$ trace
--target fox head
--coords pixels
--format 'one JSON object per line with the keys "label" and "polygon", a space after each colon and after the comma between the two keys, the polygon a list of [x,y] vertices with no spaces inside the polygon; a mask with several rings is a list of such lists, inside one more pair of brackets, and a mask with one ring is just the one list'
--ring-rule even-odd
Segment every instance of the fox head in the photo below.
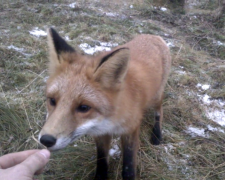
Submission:
{"label": "fox head", "polygon": [[117,107],[115,105],[119,97],[119,92],[123,89],[128,67],[129,59],[129,49],[125,48],[121,48],[107,52],[103,52],[95,56],[81,55],[62,38],[59,35],[54,29],[50,28],[48,32],[49,58],[49,78],[47,81],[46,93],[47,101],[47,110],[48,112],[45,124],[39,135],[39,141],[51,150],[55,150],[63,148],[81,136],[86,134],[96,136],[105,134],[122,133],[126,131],[119,122],[115,121],[116,111]]}

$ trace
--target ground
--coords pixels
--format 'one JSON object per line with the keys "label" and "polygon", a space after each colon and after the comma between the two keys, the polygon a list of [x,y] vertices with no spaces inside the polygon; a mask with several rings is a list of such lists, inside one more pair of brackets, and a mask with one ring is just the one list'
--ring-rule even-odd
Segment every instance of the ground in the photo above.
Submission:
{"label": "ground", "polygon": [[[173,61],[171,73],[165,91],[164,108],[163,141],[161,145],[157,146],[150,145],[150,136],[153,116],[153,112],[149,111],[142,123],[138,156],[138,179],[171,180],[189,179],[198,180],[225,180],[225,100],[225,50],[224,19],[214,20],[213,15],[219,5],[219,1],[205,0],[198,1],[192,0],[187,1],[185,8],[177,11],[166,1],[161,0],[156,3],[152,0],[100,1],[87,0],[83,1],[61,0],[36,1],[30,0],[7,0],[0,3],[0,155],[35,148],[41,148],[37,141],[38,133],[43,125],[46,114],[44,90],[46,81],[48,77],[48,61],[46,31],[47,27],[53,27],[75,48],[90,54],[102,49],[106,50],[130,40],[138,34],[151,34],[160,35],[170,47]],[[92,179],[95,171],[96,151],[93,139],[85,136],[63,150],[53,153],[51,160],[42,175],[36,177],[40,179]],[[109,175],[110,179],[121,179],[121,160],[119,140],[116,136],[112,144]]]}

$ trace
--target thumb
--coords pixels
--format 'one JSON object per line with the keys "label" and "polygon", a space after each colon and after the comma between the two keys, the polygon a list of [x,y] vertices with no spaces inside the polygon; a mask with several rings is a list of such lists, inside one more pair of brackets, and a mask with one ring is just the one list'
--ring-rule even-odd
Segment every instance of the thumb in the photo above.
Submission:
{"label": "thumb", "polygon": [[50,152],[48,150],[44,149],[40,151],[31,155],[24,161],[19,165],[21,165],[25,167],[27,171],[28,169],[29,171],[29,173],[33,175],[38,171],[44,168],[44,167],[47,163],[49,160],[50,156]]}

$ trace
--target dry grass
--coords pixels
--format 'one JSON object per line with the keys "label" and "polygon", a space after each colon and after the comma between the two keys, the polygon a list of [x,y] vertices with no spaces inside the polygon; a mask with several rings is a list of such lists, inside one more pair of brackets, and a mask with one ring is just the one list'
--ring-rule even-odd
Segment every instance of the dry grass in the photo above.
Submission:
{"label": "dry grass", "polygon": [[[129,40],[137,34],[142,33],[148,33],[162,36],[168,42],[173,43],[171,49],[173,60],[173,66],[165,93],[164,107],[163,144],[155,147],[150,144],[150,137],[153,115],[151,111],[147,113],[142,125],[140,147],[138,155],[138,173],[139,179],[168,180],[190,179],[201,180],[223,180],[225,176],[225,134],[219,131],[210,130],[208,125],[225,130],[222,126],[209,119],[205,105],[198,98],[206,93],[215,99],[224,100],[225,96],[225,84],[224,51],[224,46],[213,42],[224,42],[224,29],[216,29],[207,13],[201,13],[205,8],[210,9],[208,1],[201,5],[200,9],[194,8],[195,14],[174,14],[169,11],[164,12],[151,6],[153,1],[127,1],[127,5],[121,5],[121,1],[113,3],[109,1],[77,1],[75,8],[71,8],[67,5],[74,2],[70,0],[45,1],[41,0],[37,1],[28,0],[12,1],[8,0],[0,4],[0,118],[0,155],[26,149],[41,148],[36,139],[44,121],[46,112],[44,92],[47,75],[47,48],[46,37],[34,37],[28,33],[35,27],[45,30],[50,26],[54,26],[63,37],[68,36],[70,39],[69,44],[76,46],[85,42],[95,46],[97,41],[111,42],[121,44]],[[92,138],[84,137],[76,142],[77,146],[70,146],[53,154],[51,160],[43,174],[37,178],[41,179],[92,179],[94,174],[96,157],[95,152],[95,145]],[[110,179],[121,179],[121,157],[110,158],[110,168],[109,173]],[[189,126],[201,128],[205,131],[206,137],[194,136],[186,131]],[[199,83],[211,85],[209,90],[201,91],[195,86]],[[12,46],[23,49],[17,50],[7,47]],[[109,16],[108,12],[113,12],[115,16]],[[129,8],[132,3],[133,8]]]}

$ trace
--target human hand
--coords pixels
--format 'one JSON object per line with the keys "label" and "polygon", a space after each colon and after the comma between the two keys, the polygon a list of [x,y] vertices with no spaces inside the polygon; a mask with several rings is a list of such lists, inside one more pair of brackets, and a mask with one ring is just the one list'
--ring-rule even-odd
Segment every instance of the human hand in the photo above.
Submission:
{"label": "human hand", "polygon": [[49,160],[50,156],[50,152],[48,150],[44,149],[42,150],[29,150],[16,153],[13,153],[5,155],[1,157],[0,158],[0,179],[3,180],[33,180],[34,173],[35,174],[40,174]]}

